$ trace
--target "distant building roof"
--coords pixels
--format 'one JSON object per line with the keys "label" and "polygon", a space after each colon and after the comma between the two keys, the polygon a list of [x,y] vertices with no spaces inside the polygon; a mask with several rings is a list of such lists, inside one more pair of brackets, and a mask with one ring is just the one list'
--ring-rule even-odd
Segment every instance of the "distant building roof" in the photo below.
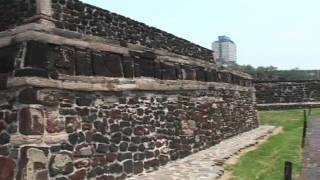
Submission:
{"label": "distant building roof", "polygon": [[215,41],[216,43],[221,42],[230,42],[234,44],[234,42],[227,36],[218,36],[218,41]]}

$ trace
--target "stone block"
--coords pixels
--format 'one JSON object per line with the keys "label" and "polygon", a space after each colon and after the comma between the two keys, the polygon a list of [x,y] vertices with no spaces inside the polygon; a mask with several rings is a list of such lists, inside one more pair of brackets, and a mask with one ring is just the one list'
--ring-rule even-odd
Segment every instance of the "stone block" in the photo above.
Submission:
{"label": "stone block", "polygon": [[77,169],[86,168],[90,167],[91,163],[91,160],[89,159],[84,158],[86,159],[78,159],[74,161],[75,166]]}
{"label": "stone block", "polygon": [[92,145],[88,144],[81,144],[76,146],[74,156],[77,157],[75,156],[80,157],[91,157],[94,153],[94,147]]}
{"label": "stone block", "polygon": [[46,131],[49,133],[58,133],[63,131],[65,126],[64,123],[65,123],[62,118],[61,120],[57,111],[49,111],[49,110],[44,113],[45,114],[46,126]]}
{"label": "stone block", "polygon": [[29,107],[23,107],[19,112],[19,120],[18,118],[19,124],[19,132],[25,135],[42,135],[44,132],[44,113],[42,109],[38,109]]}
{"label": "stone block", "polygon": [[169,161],[169,157],[165,155],[160,155],[159,159],[160,161],[161,166],[162,165],[166,165]]}
{"label": "stone block", "polygon": [[133,161],[132,160],[128,160],[123,163],[124,172],[128,174],[134,173],[133,172]]}
{"label": "stone block", "polygon": [[66,117],[65,122],[65,128],[67,133],[72,133],[76,131],[80,128],[81,124],[77,117]]}
{"label": "stone block", "polygon": [[36,104],[40,103],[38,101],[38,89],[36,88],[30,88],[32,87],[24,89],[23,90],[19,92],[19,97],[18,99],[20,103],[27,104]]}
{"label": "stone block", "polygon": [[117,163],[113,163],[115,164],[112,164],[109,166],[110,170],[110,172],[118,174],[122,173],[123,169],[123,166]]}
{"label": "stone block", "polygon": [[67,153],[62,153],[54,155],[53,155],[50,160],[49,165],[49,173],[51,177],[53,177],[60,174],[63,175],[67,175],[73,172],[74,169],[73,164],[73,160],[71,155]]}
{"label": "stone block", "polygon": [[8,144],[10,141],[10,135],[5,131],[4,131],[0,133],[0,145]]}
{"label": "stone block", "polygon": [[21,150],[20,154],[19,167],[19,171],[17,175],[17,179],[28,179],[40,180],[44,179],[44,180],[48,179],[47,164],[48,166],[48,148],[36,147],[23,147]]}
{"label": "stone block", "polygon": [[[53,91],[50,89],[44,89],[46,90],[41,90],[37,91],[37,102],[40,104],[47,106],[58,106],[58,105],[62,99],[61,98],[57,92]],[[35,96],[35,92],[31,92],[31,89],[30,91],[31,95]],[[34,91],[35,88],[30,88]]]}
{"label": "stone block", "polygon": [[85,180],[86,178],[86,170],[85,169],[81,169],[81,170],[76,171],[74,174],[69,177],[69,180]]}
{"label": "stone block", "polygon": [[15,170],[16,166],[15,162],[11,159],[6,157],[0,157],[0,180],[13,180],[14,178]]}
{"label": "stone block", "polygon": [[135,174],[139,174],[143,172],[144,167],[143,166],[143,162],[139,161],[138,162],[134,162],[133,167],[133,173]]}

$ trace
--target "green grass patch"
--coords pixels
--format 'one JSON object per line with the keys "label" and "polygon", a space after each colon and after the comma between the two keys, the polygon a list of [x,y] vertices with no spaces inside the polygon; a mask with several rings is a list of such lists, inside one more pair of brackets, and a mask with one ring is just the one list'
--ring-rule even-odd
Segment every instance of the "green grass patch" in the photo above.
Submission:
{"label": "green grass patch", "polygon": [[[273,136],[266,142],[261,145],[255,150],[247,153],[246,155],[242,156],[237,164],[227,168],[232,170],[234,176],[233,180],[279,180],[283,179],[284,167],[284,161],[291,161],[293,164],[293,171],[295,179],[298,177],[302,167],[302,156],[301,143],[303,124],[303,110],[288,110],[284,111],[263,111],[259,112],[260,125],[273,125],[279,127],[283,127],[283,132],[277,135]],[[320,114],[319,108],[312,110],[312,114]]]}

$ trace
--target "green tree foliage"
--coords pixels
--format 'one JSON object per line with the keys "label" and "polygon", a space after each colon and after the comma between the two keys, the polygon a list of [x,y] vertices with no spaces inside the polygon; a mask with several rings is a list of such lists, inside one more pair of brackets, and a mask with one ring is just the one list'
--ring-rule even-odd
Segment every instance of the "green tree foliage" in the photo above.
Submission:
{"label": "green tree foliage", "polygon": [[298,80],[303,80],[316,79],[320,79],[316,76],[309,72],[311,72],[312,71],[307,71],[301,70],[298,68],[294,68],[290,70],[278,70],[278,68],[273,66],[268,66],[266,67],[260,66],[256,68],[250,65],[243,65],[233,64],[228,66],[229,68],[247,73],[251,75],[257,79],[257,80],[270,81],[277,81]]}

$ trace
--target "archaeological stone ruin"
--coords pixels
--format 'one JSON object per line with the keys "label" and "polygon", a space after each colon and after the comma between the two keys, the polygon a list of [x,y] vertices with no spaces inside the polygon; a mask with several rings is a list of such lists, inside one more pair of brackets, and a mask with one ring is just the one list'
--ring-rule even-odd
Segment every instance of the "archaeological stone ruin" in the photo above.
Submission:
{"label": "archaeological stone ruin", "polygon": [[258,105],[258,109],[265,110],[280,109],[303,108],[309,107],[314,108],[320,107],[320,80],[292,80],[290,81],[256,81],[254,84],[256,91],[256,100]]}
{"label": "archaeological stone ruin", "polygon": [[246,74],[223,69],[215,64],[211,50],[202,47],[171,34],[128,18],[76,0],[0,0],[0,180],[82,180],[86,179],[109,180],[121,180],[134,175],[156,170],[161,166],[210,147],[227,138],[258,127],[256,112],[255,93],[251,77]]}

